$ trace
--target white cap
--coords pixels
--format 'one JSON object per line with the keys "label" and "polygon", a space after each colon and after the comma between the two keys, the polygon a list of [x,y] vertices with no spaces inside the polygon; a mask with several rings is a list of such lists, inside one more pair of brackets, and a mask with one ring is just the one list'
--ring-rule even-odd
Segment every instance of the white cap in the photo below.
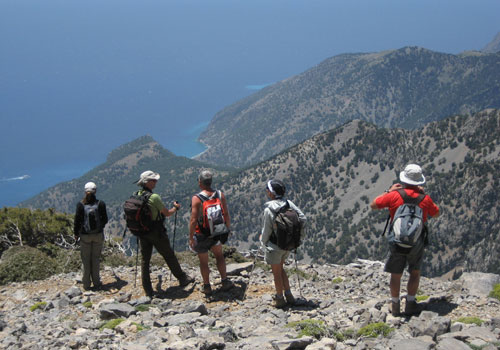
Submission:
{"label": "white cap", "polygon": [[143,185],[147,183],[148,181],[153,180],[159,180],[160,176],[159,174],[150,170],[148,170],[141,173],[139,180],[136,181],[138,185],[142,186]]}
{"label": "white cap", "polygon": [[95,193],[96,191],[96,184],[92,182],[89,182],[85,184],[84,188],[85,192],[90,192]]}
{"label": "white cap", "polygon": [[408,164],[402,172],[400,172],[400,179],[403,183],[411,185],[421,185],[425,183],[425,178],[422,173],[422,170],[420,166],[415,164]]}

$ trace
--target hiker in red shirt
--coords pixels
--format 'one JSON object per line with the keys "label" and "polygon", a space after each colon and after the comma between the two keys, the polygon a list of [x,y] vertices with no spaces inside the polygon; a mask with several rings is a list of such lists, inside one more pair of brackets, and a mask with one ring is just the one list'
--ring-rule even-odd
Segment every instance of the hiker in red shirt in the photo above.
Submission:
{"label": "hiker in red shirt", "polygon": [[[407,286],[407,293],[405,309],[405,314],[410,315],[414,314],[418,312],[418,306],[416,302],[416,294],[418,289],[420,277],[420,268],[426,243],[426,229],[424,228],[425,233],[421,235],[415,245],[410,248],[401,246],[394,243],[390,243],[390,255],[385,266],[385,271],[391,273],[390,285],[391,299],[391,312],[393,316],[400,316],[400,286],[401,278],[405,267],[408,263],[409,280]],[[426,182],[421,167],[415,164],[409,164],[399,175],[401,183],[393,184],[389,190],[375,198],[371,204],[371,209],[379,209],[388,208],[391,218],[391,224],[398,208],[406,202],[402,197],[405,193],[407,197],[416,199],[419,195],[423,194],[418,205],[422,210],[422,221],[425,223],[429,217],[437,217],[440,213],[438,208],[429,195],[425,195],[422,185]],[[404,190],[404,194],[399,192]]]}

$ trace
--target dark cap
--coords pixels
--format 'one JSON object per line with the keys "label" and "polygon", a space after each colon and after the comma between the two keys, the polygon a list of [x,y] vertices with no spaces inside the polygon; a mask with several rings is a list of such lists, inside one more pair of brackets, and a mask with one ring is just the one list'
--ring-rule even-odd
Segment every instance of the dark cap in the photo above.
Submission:
{"label": "dark cap", "polygon": [[283,182],[279,180],[276,180],[272,179],[274,180],[269,180],[266,187],[270,192],[274,194],[276,198],[280,198],[284,196],[286,189],[286,188]]}

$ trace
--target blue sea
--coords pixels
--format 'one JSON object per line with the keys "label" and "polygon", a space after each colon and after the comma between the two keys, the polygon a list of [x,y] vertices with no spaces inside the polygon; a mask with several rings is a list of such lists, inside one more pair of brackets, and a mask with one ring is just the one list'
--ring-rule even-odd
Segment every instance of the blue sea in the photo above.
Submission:
{"label": "blue sea", "polygon": [[146,1],[124,0],[2,0],[0,4],[0,195],[0,206],[13,206],[60,182],[80,177],[104,161],[112,150],[143,135],[150,135],[164,147],[178,155],[192,157],[205,149],[196,139],[217,112],[237,101],[271,84],[300,73],[337,54],[356,52],[372,52],[399,48],[410,45],[450,53],[482,49],[500,30],[498,24],[499,0],[483,0],[480,6],[474,1],[458,0],[406,2],[362,0],[356,1],[324,0],[260,0],[244,1],[224,0]]}

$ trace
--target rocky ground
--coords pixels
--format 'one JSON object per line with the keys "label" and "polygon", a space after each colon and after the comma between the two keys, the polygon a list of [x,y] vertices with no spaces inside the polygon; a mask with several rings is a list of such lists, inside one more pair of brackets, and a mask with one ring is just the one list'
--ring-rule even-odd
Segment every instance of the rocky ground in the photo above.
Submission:
{"label": "rocky ground", "polygon": [[[392,317],[388,310],[388,277],[381,262],[361,260],[356,263],[342,266],[299,265],[300,281],[295,273],[290,276],[293,291],[300,305],[277,309],[272,307],[272,273],[257,266],[252,272],[252,263],[232,264],[227,267],[235,288],[226,292],[216,292],[209,301],[200,294],[200,277],[197,269],[184,266],[197,279],[197,283],[181,288],[174,279],[170,281],[168,268],[156,267],[151,273],[159,295],[151,300],[143,296],[139,275],[134,286],[134,267],[104,268],[102,272],[105,289],[101,291],[83,291],[78,273],[55,276],[43,281],[10,284],[0,287],[0,349],[122,349],[133,350],[160,349],[164,350],[211,349],[308,349],[442,349],[500,349],[500,301],[487,296],[492,283],[500,283],[500,276],[476,273],[465,274],[458,280],[453,282],[422,278],[420,292],[424,309],[418,317]],[[373,338],[357,332],[372,323],[377,323],[375,329],[386,333]],[[457,322],[462,317],[475,317],[473,325],[470,321]],[[108,322],[115,319],[124,320],[114,327]],[[246,288],[246,298],[242,300]]]}

